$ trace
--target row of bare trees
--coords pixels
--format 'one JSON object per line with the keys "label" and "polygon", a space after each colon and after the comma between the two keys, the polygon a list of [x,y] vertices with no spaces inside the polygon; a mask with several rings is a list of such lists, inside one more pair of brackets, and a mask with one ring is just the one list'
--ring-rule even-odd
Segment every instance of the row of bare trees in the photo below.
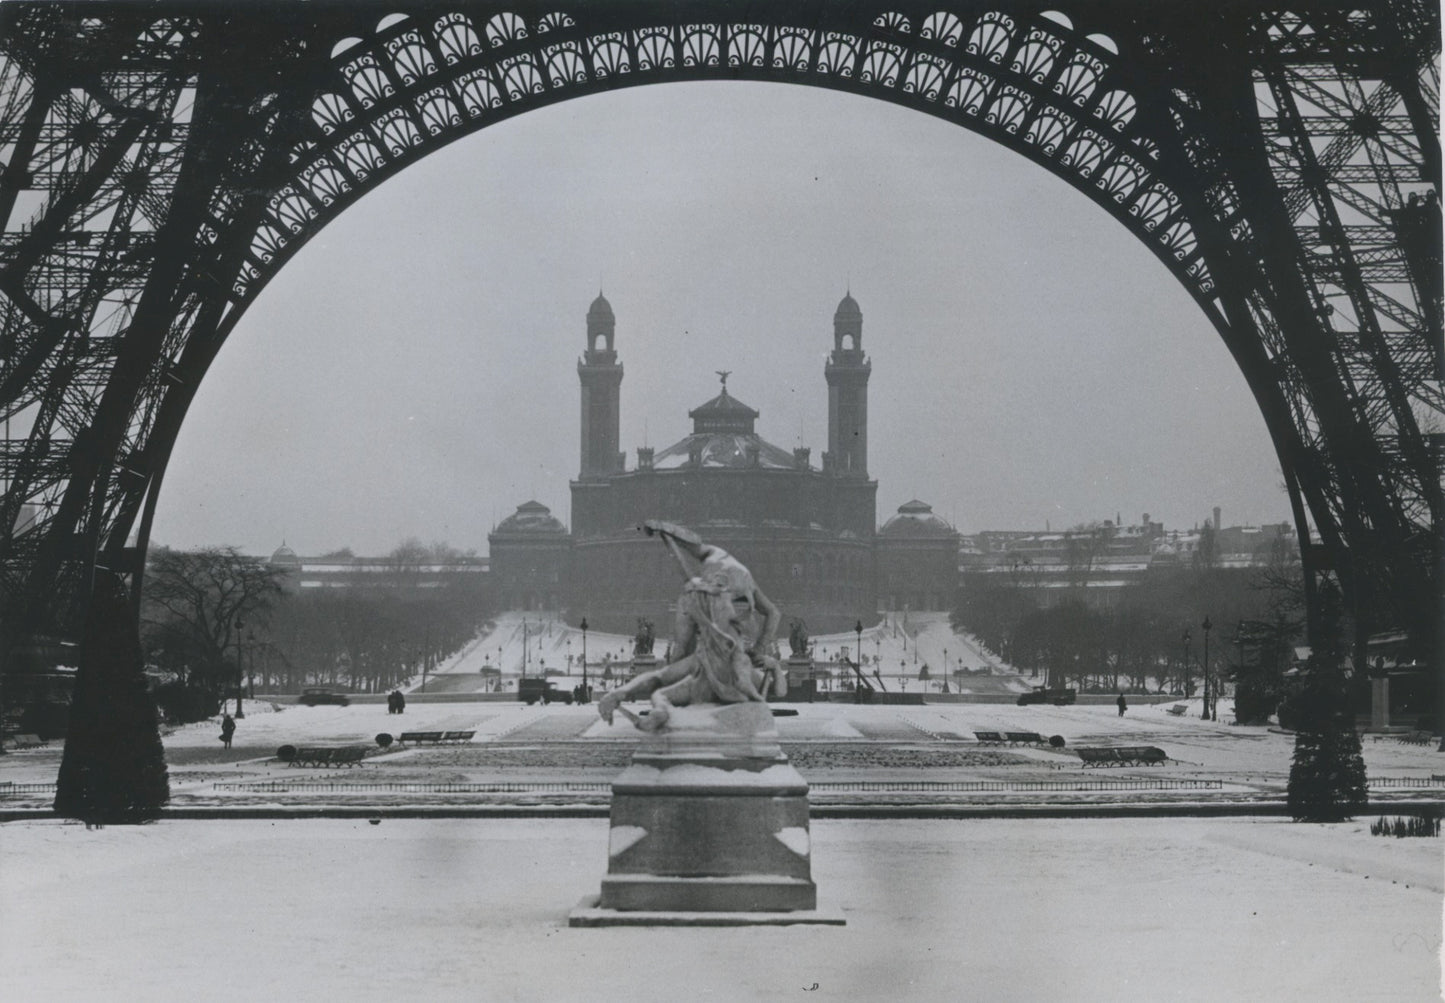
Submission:
{"label": "row of bare trees", "polygon": [[[1107,608],[1087,601],[1084,581],[1064,589],[1062,601],[1044,601],[1045,592],[1026,579],[1005,575],[980,573],[965,577],[953,618],[955,626],[972,634],[993,652],[1051,685],[1097,690],[1165,691],[1193,695],[1208,669],[1212,679],[1233,678],[1265,702],[1278,695],[1278,678],[1288,666],[1293,646],[1300,643],[1303,615],[1299,563],[1287,539],[1258,567],[1224,569],[1211,560],[1148,570],[1140,581],[1121,589]],[[1205,664],[1203,620],[1211,621],[1209,664]]]}
{"label": "row of bare trees", "polygon": [[[433,669],[472,638],[490,613],[483,575],[475,573],[475,558],[441,543],[427,546],[413,539],[398,545],[380,562],[356,562],[354,572],[329,575],[331,587],[298,589],[296,570],[274,565],[225,546],[186,551],[155,548],[150,555],[142,597],[142,636],[146,662],[186,691],[221,700],[245,681],[254,691],[287,693],[318,684],[365,692],[384,692]],[[352,558],[348,550],[327,556],[340,563]]]}

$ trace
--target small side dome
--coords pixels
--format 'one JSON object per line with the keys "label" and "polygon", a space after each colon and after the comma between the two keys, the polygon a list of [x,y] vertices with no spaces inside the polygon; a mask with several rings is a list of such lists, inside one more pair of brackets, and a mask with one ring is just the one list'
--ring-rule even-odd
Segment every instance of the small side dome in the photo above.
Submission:
{"label": "small side dome", "polygon": [[536,535],[566,535],[566,530],[562,523],[554,517],[546,506],[533,500],[520,505],[514,514],[503,520],[496,528],[496,533],[522,533]]}
{"label": "small side dome", "polygon": [[931,506],[924,502],[914,499],[900,506],[896,515],[889,519],[880,531],[880,536],[896,538],[931,538],[952,537],[956,535],[955,530],[941,519],[934,515]]}
{"label": "small side dome", "polygon": [[278,567],[300,569],[301,561],[297,554],[284,543],[270,557],[269,564],[274,567]]}

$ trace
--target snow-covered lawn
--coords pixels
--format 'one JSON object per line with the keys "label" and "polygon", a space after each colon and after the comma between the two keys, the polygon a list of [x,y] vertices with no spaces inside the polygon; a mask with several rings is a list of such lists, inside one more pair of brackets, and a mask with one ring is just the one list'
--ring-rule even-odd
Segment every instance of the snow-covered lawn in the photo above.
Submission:
{"label": "snow-covered lawn", "polygon": [[[1164,705],[1132,705],[1122,719],[1110,705],[941,704],[905,706],[820,703],[778,705],[797,714],[775,719],[783,742],[799,751],[800,769],[810,782],[870,780],[1217,780],[1226,785],[1222,797],[1250,791],[1278,798],[1288,774],[1294,738],[1275,729],[1201,721],[1196,700],[1186,716],[1171,716]],[[590,761],[586,746],[596,743],[599,768],[618,760],[639,735],[620,715],[610,727],[597,717],[595,707],[527,706],[519,702],[433,702],[412,698],[402,715],[390,715],[381,703],[310,707],[249,701],[229,751],[220,745],[218,721],[203,722],[174,729],[163,736],[174,794],[190,803],[218,796],[211,785],[221,780],[303,780],[323,774],[348,780],[564,780]],[[1375,797],[1439,797],[1445,788],[1445,756],[1435,748],[1366,736],[1362,746]],[[290,767],[275,760],[278,747],[285,745],[365,744],[375,752],[361,768],[340,771]],[[1087,770],[1072,749],[1088,745],[1146,745],[1161,748],[1170,758],[1164,766]],[[60,742],[49,747],[0,756],[0,783],[53,783],[61,756]],[[392,749],[383,755],[374,741],[378,733],[475,731],[472,741],[443,755],[430,748]],[[1023,731],[1064,738],[1065,748],[983,749],[974,740],[975,731]],[[511,749],[505,769],[491,750]],[[533,755],[535,768],[519,774],[521,759]],[[448,772],[429,777],[428,763]],[[20,806],[14,798],[0,798],[0,805]],[[546,752],[562,740],[563,752]]]}
{"label": "snow-covered lawn", "polygon": [[1365,823],[1310,827],[1272,820],[813,821],[814,874],[822,905],[845,914],[846,928],[571,929],[567,911],[597,887],[606,865],[605,820],[386,820],[373,826],[362,820],[180,821],[88,831],[81,825],[31,821],[0,826],[0,998],[53,1001],[464,1000],[604,1001],[750,1000],[1423,1001],[1439,999],[1442,865],[1440,840],[1372,838]]}

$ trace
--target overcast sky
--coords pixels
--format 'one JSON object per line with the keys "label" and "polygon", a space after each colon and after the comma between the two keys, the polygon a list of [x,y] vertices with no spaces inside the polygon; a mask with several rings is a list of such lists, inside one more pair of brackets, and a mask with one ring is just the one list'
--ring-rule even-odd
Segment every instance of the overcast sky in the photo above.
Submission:
{"label": "overcast sky", "polygon": [[613,306],[623,367],[621,439],[632,468],[637,445],[667,446],[691,431],[686,411],[717,394],[717,369],[730,369],[729,392],[761,412],[759,434],[784,448],[807,444],[817,465],[826,446],[825,363],[836,305],[849,286],[864,312],[864,346],[871,358],[869,457],[881,521],[914,496],[963,530],[1059,527],[1145,513],[1173,528],[1191,527],[1221,505],[1226,525],[1289,519],[1287,496],[1260,414],[1223,344],[1183,289],[1143,245],[1080,193],[1017,155],[946,122],[870,99],[799,86],[733,82],[656,85],[574,100],[492,126],[427,158],[365,197],[315,237],[259,296],[209,371],[180,435],[159,504],[153,542],[183,547],[227,543],[266,554],[285,541],[303,555],[344,547],[379,555],[410,535],[485,552],[488,530],[532,497],[570,524],[568,481],[579,470],[577,361],[585,346],[585,312],[601,288]]}

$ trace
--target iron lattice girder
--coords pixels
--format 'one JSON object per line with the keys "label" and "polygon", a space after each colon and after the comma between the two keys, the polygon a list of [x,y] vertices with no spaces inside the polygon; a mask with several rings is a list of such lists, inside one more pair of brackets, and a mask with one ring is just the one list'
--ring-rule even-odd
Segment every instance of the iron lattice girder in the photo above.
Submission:
{"label": "iron lattice girder", "polygon": [[[22,189],[41,193],[44,208],[32,226],[0,235],[0,387],[6,416],[39,415],[0,455],[10,487],[0,517],[13,521],[27,502],[41,508],[29,531],[5,538],[0,575],[9,596],[45,597],[96,549],[119,552],[134,531],[143,550],[160,477],[192,394],[221,343],[265,283],[324,224],[385,178],[456,138],[528,110],[585,93],[675,79],[757,79],[811,84],[877,97],[947,119],[994,139],[1059,175],[1132,230],[1182,282],[1223,335],[1260,403],[1290,484],[1344,574],[1367,555],[1387,568],[1420,565],[1420,513],[1439,518],[1439,459],[1421,451],[1413,406],[1440,412],[1439,375],[1427,376],[1429,311],[1400,292],[1413,272],[1388,211],[1402,186],[1439,192],[1439,147],[1420,119],[1436,115],[1437,81],[1417,71],[1439,53],[1439,12],[1418,2],[1297,4],[1279,11],[1241,4],[1071,2],[1031,3],[638,3],[527,5],[471,3],[197,3],[0,5],[0,140],[14,151],[0,177],[0,208],[11,209]],[[1289,108],[1254,102],[1254,82],[1267,79]],[[1339,203],[1365,219],[1323,220],[1317,208]],[[1318,304],[1343,295],[1351,306],[1332,323]],[[1385,608],[1370,572],[1353,576]],[[1299,157],[1302,119],[1314,157]],[[1360,159],[1360,137],[1381,155]]]}
{"label": "iron lattice girder", "polygon": [[[1344,220],[1354,215],[1374,224],[1390,224],[1393,213],[1405,210],[1405,192],[1415,204],[1423,192],[1438,205],[1438,187],[1429,186],[1432,159],[1425,152],[1432,137],[1414,134],[1415,117],[1403,112],[1407,82],[1422,71],[1396,65],[1372,80],[1345,66],[1311,67],[1307,74],[1284,59],[1264,59],[1254,73],[1268,93],[1260,102],[1275,113],[1262,119],[1275,178],[1283,187],[1295,183],[1284,204],[1304,251],[1302,274],[1318,313],[1318,325],[1334,338],[1332,346],[1345,394],[1356,421],[1373,431],[1379,443],[1377,477],[1393,483],[1403,522],[1426,512],[1434,526],[1442,516],[1438,472],[1414,416],[1417,406],[1439,407],[1438,316],[1427,301],[1434,294],[1420,282],[1412,289],[1413,265],[1397,235],[1390,248],[1356,246],[1349,241]],[[1384,290],[1391,284],[1398,290],[1394,297]]]}

